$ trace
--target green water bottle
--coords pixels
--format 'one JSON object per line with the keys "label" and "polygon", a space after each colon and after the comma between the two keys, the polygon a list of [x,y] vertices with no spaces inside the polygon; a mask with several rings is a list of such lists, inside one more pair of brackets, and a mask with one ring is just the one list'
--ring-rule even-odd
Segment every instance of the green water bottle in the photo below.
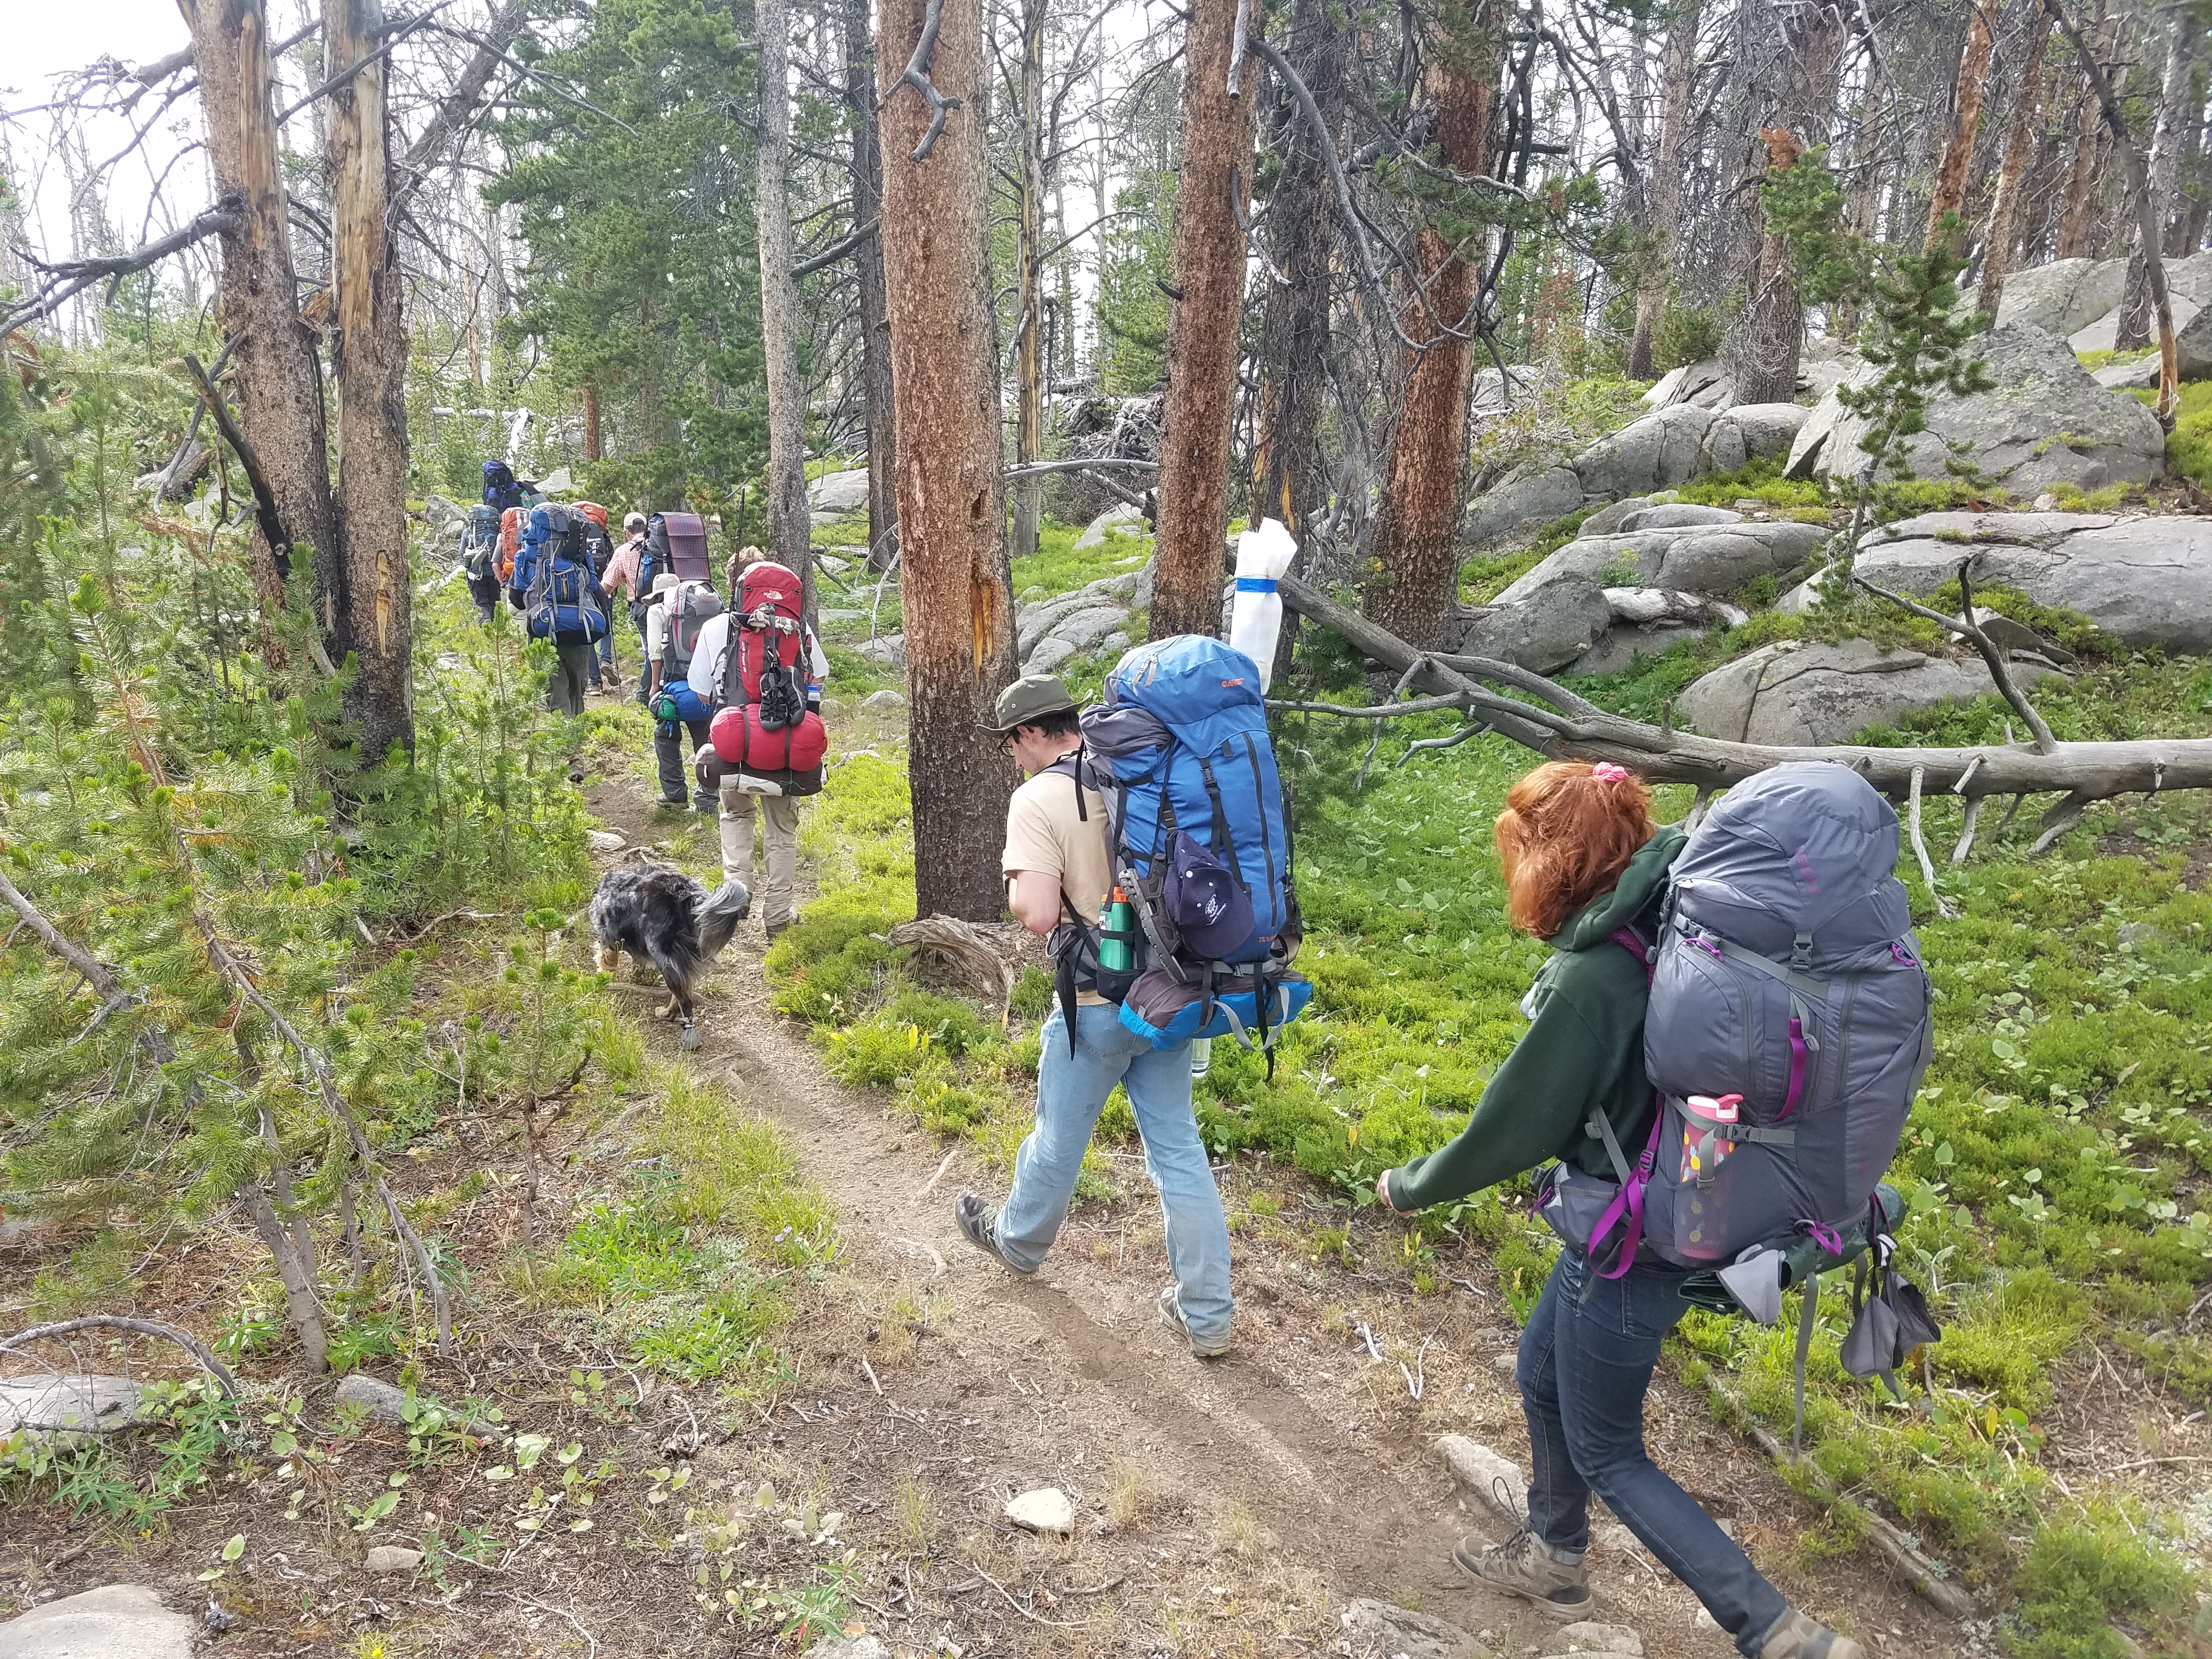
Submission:
{"label": "green water bottle", "polygon": [[1101,906],[1100,924],[1102,937],[1099,951],[1100,967],[1107,971],[1127,972],[1133,964],[1133,950],[1128,936],[1133,932],[1133,914],[1121,887],[1115,886]]}

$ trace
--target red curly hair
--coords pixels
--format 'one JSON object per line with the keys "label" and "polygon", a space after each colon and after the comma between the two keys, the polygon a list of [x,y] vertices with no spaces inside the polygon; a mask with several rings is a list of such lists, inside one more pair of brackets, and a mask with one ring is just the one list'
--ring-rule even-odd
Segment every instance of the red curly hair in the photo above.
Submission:
{"label": "red curly hair", "polygon": [[1493,830],[1508,887],[1508,917],[1514,926],[1540,939],[1549,940],[1585,905],[1613,887],[1633,856],[1656,834],[1649,789],[1641,780],[1616,765],[1557,761],[1540,766],[1514,783]]}

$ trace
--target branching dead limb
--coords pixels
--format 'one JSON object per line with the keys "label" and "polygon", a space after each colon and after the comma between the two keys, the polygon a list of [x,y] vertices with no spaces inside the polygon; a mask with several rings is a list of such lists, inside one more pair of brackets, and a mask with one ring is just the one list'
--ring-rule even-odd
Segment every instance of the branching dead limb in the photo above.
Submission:
{"label": "branching dead limb", "polygon": [[191,1334],[165,1323],[122,1316],[97,1314],[32,1327],[0,1340],[0,1352],[15,1351],[41,1340],[58,1339],[88,1328],[116,1328],[168,1340],[186,1350],[229,1398],[236,1398],[239,1391],[236,1377],[213,1352]]}
{"label": "branching dead limb", "polygon": [[942,20],[944,0],[928,0],[923,26],[912,55],[888,94],[877,105],[879,112],[901,85],[912,85],[933,111],[928,127],[909,157],[916,164],[925,160],[945,126],[950,111],[962,107],[962,100],[939,93],[930,78],[931,64]]}
{"label": "branching dead limb", "polygon": [[1960,562],[1956,573],[1961,592],[1961,617],[1954,617],[1875,584],[1854,572],[1853,582],[1861,588],[1966,639],[1981,656],[1996,689],[2033,734],[2033,747],[2039,753],[2050,754],[2058,746],[2054,734],[2010,675],[2008,653],[1996,643],[1974,618],[1970,570],[1978,554]]}
{"label": "branching dead limb", "polygon": [[[1547,758],[1613,761],[1653,782],[1681,782],[1720,790],[1778,763],[1821,759],[1852,767],[1883,793],[1902,801],[1909,795],[1914,772],[1922,774],[1923,787],[1954,791],[1970,801],[1986,795],[2065,793],[2081,805],[2124,793],[2212,787],[2212,739],[2183,738],[2055,744],[2048,751],[2027,744],[1928,749],[1769,745],[1716,739],[1607,714],[1548,680],[1505,664],[1464,670],[1453,665],[1480,660],[1425,653],[1294,576],[1279,580],[1279,592],[1290,609],[1338,631],[1373,660],[1407,677],[1407,686],[1482,715],[1500,733]],[[1525,692],[1542,703],[1516,701],[1487,689],[1477,678]],[[2080,815],[2063,813],[2063,804],[2045,824],[2046,847],[2054,820],[2061,835]]]}
{"label": "branching dead limb", "polygon": [[792,275],[794,281],[813,274],[836,264],[860,247],[878,233],[879,221],[872,219],[819,253],[793,267]]}
{"label": "branching dead limb", "polygon": [[0,337],[50,315],[78,294],[102,281],[113,281],[146,269],[210,236],[236,227],[241,222],[236,200],[228,198],[206,210],[182,228],[124,255],[47,264],[31,260],[47,277],[40,289],[0,315]]}
{"label": "branching dead limb", "polygon": [[1228,201],[1231,214],[1243,235],[1249,252],[1257,258],[1267,277],[1278,286],[1289,287],[1290,281],[1258,240],[1253,221],[1244,206],[1239,165],[1232,161],[1228,179]]}

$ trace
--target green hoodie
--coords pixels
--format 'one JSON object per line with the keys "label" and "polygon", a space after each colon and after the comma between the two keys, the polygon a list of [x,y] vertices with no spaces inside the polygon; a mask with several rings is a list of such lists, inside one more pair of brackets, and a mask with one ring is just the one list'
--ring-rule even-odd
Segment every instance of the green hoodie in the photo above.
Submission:
{"label": "green hoodie", "polygon": [[1659,904],[1668,872],[1687,837],[1680,826],[1664,828],[1633,857],[1613,888],[1580,909],[1553,939],[1557,953],[1540,972],[1531,992],[1532,1024],[1492,1079],[1465,1128],[1447,1146],[1389,1173],[1388,1189],[1393,1206],[1403,1212],[1451,1201],[1558,1158],[1609,1180],[1616,1176],[1605,1146],[1585,1128],[1594,1109],[1601,1109],[1632,1161],[1650,1133],[1652,1092],[1643,1062],[1643,1034],[1648,987],[1647,970],[1610,936],[1631,923],[1656,942]]}

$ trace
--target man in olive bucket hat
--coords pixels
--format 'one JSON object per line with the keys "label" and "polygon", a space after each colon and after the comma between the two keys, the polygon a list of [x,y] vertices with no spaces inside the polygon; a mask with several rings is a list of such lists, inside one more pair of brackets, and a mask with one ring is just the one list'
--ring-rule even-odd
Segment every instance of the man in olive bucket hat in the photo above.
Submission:
{"label": "man in olive bucket hat", "polygon": [[[1091,974],[1079,969],[1073,1043],[1057,1006],[1043,1025],[1035,1127],[1021,1144],[1007,1201],[995,1212],[971,1191],[956,1200],[955,1218],[965,1237],[1019,1275],[1038,1270],[1065,1218],[1097,1117],[1117,1082],[1127,1094],[1144,1145],[1147,1171],[1161,1195],[1171,1282],[1158,1297],[1161,1316],[1201,1358],[1224,1356],[1231,1346],[1230,1243],[1223,1209],[1193,1111],[1189,1043],[1158,1050],[1121,1024],[1117,1006],[1097,994]],[[1105,803],[1079,770],[1082,742],[1075,701],[1056,676],[1030,674],[1001,692],[988,728],[1029,775],[1011,799],[1002,863],[1014,916],[1039,935],[1052,935],[1066,921],[1097,921],[1112,883]],[[1056,948],[1075,944],[1072,928],[1054,939]]]}

